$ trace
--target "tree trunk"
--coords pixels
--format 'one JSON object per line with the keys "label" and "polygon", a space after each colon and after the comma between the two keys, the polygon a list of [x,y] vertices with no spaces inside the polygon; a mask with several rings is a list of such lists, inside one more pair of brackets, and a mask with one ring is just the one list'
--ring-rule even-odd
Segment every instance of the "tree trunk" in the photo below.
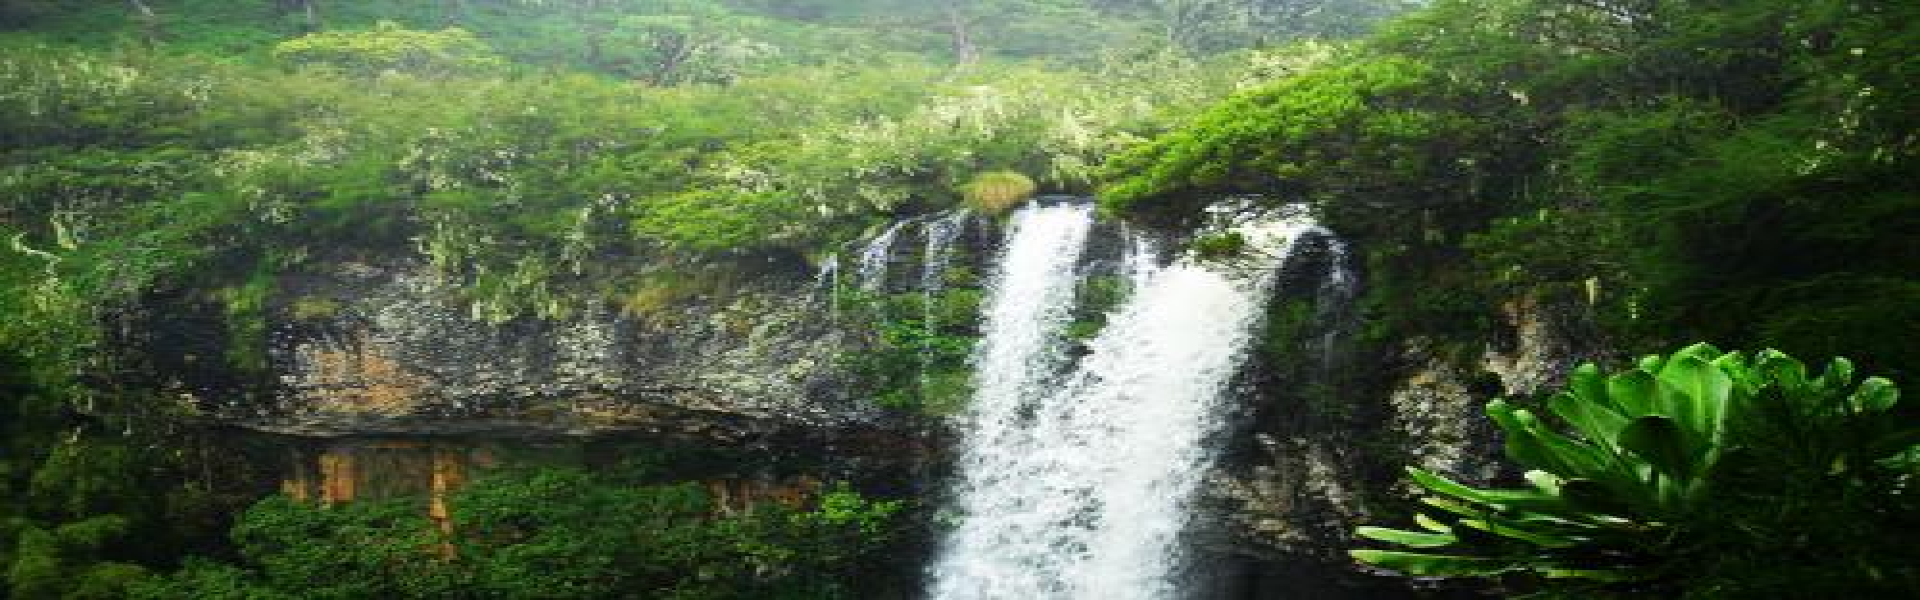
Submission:
{"label": "tree trunk", "polygon": [[463,0],[446,0],[444,9],[443,22],[445,26],[453,26],[463,23],[468,20],[469,13],[467,3]]}
{"label": "tree trunk", "polygon": [[962,14],[958,4],[950,2],[947,6],[948,23],[952,40],[952,45],[957,69],[965,69],[978,61],[978,50],[970,38],[967,21]]}
{"label": "tree trunk", "polygon": [[324,27],[315,0],[275,0],[274,5],[276,14],[281,17],[296,14],[301,15],[303,22],[302,27],[305,32],[318,32]]}
{"label": "tree trunk", "polygon": [[317,8],[317,0],[301,0],[300,3],[304,8],[306,27],[309,32],[316,32],[321,31],[324,27]]}

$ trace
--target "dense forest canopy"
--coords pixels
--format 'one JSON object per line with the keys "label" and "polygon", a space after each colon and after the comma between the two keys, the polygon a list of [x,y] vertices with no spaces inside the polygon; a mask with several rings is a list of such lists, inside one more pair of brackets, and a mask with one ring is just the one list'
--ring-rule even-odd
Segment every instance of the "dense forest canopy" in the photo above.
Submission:
{"label": "dense forest canopy", "polygon": [[[453,539],[407,510],[372,505],[328,513],[261,496],[246,471],[163,367],[122,351],[123,323],[157,299],[209,307],[226,356],[208,357],[265,391],[268,322],[325,316],[326,300],[277,295],[280,279],[341,262],[412,253],[455,288],[473,320],[561,319],[600,306],[642,318],[676,297],[724,291],[726,274],[771,266],[809,269],[893,219],[971,204],[989,211],[1036,193],[1094,194],[1110,216],[1175,228],[1224,195],[1306,204],[1361,249],[1371,282],[1362,300],[1371,343],[1421,336],[1463,348],[1496,330],[1499,304],[1521,298],[1582,306],[1593,336],[1635,354],[1705,338],[1728,347],[1781,349],[1814,361],[1842,354],[1900,384],[1920,371],[1920,190],[1915,190],[1920,42],[1914,4],[1894,1],[1400,0],[419,0],[138,0],[88,3],[0,0],[0,347],[0,597],[443,597],[449,589],[486,589],[479,597],[714,597],[859,597],[851,582],[884,560],[901,506],[840,491],[811,509],[701,522],[706,500],[666,476],[508,473],[464,493],[471,536]],[[1853,509],[1883,534],[1809,565],[1839,581],[1866,571],[1869,591],[1914,584],[1912,550],[1884,534],[1913,524],[1912,504],[1878,507],[1849,495],[1828,505],[1807,497],[1800,514]],[[393,588],[316,588],[319,565],[392,582]],[[1738,580],[1763,568],[1763,556],[1731,553],[1707,575]],[[657,533],[648,546],[577,533],[609,527]],[[658,510],[615,518],[589,505],[553,508],[554,498]],[[389,545],[363,546],[369,531],[408,536]],[[458,545],[457,561],[412,549]],[[731,567],[680,580],[672,571]]]}

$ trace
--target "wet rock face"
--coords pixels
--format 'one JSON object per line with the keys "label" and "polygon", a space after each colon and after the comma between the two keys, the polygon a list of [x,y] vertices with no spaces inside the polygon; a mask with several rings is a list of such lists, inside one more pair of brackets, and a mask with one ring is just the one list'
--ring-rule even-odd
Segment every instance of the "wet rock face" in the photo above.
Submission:
{"label": "wet rock face", "polygon": [[721,297],[696,298],[672,308],[672,314],[637,320],[603,308],[558,321],[520,319],[496,325],[470,318],[457,293],[415,264],[380,266],[349,264],[325,276],[282,283],[292,300],[329,307],[324,314],[298,315],[274,326],[270,345],[271,401],[225,409],[222,420],[255,429],[306,436],[492,434],[515,435],[584,435],[627,432],[682,434],[726,440],[774,428],[854,428],[886,426],[887,415],[850,394],[836,362],[848,334],[809,299],[809,282],[802,276],[755,279]]}
{"label": "wet rock face", "polygon": [[1345,556],[1358,525],[1403,519],[1418,491],[1404,479],[1403,466],[1414,465],[1472,484],[1487,484],[1514,475],[1502,460],[1499,432],[1484,415],[1484,404],[1494,397],[1535,395],[1555,391],[1575,364],[1605,358],[1607,344],[1588,327],[1581,307],[1520,299],[1499,307],[1507,325],[1476,356],[1442,353],[1430,339],[1397,340],[1368,349],[1354,339],[1353,314],[1342,312],[1320,281],[1335,253],[1319,252],[1284,272],[1275,305],[1295,304],[1294,315],[1311,315],[1307,325],[1275,334],[1243,378],[1245,429],[1234,437],[1203,493],[1196,536],[1208,561],[1244,563],[1236,589],[1209,597],[1264,597],[1288,592],[1287,580],[1263,575],[1308,568],[1333,579],[1326,597],[1400,597],[1410,592],[1402,582],[1367,576]]}

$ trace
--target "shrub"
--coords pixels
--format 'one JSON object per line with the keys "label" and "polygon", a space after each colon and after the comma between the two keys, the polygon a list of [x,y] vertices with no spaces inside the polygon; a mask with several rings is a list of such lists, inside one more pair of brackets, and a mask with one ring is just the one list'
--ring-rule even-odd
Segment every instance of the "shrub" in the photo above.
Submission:
{"label": "shrub", "polygon": [[991,215],[1003,214],[1012,208],[1032,197],[1037,188],[1034,181],[1021,173],[1010,171],[992,171],[976,175],[967,183],[960,187],[965,204],[978,212]]}

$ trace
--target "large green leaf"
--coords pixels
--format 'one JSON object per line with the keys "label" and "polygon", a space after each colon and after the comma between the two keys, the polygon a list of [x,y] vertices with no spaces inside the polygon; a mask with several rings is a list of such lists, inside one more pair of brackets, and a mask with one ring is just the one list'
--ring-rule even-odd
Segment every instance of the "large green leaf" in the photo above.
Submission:
{"label": "large green leaf", "polygon": [[1433,493],[1420,501],[1441,511],[1415,518],[1429,532],[1370,531],[1362,536],[1418,549],[1447,549],[1450,553],[1356,551],[1356,559],[1417,575],[1497,575],[1523,570],[1550,578],[1575,578],[1609,582],[1632,581],[1672,572],[1676,565],[1660,562],[1701,525],[1692,519],[1709,503],[1727,500],[1714,497],[1713,472],[1724,456],[1742,449],[1727,446],[1730,428],[1756,424],[1756,419],[1790,419],[1790,430],[1846,435],[1842,443],[1814,447],[1838,464],[1859,465],[1874,457],[1882,469],[1920,469],[1920,429],[1877,418],[1896,406],[1898,390],[1882,378],[1850,386],[1851,365],[1840,359],[1817,379],[1809,380],[1801,363],[1771,350],[1748,357],[1698,344],[1666,357],[1646,357],[1637,368],[1606,378],[1590,365],[1576,370],[1565,391],[1546,401],[1559,420],[1550,423],[1501,399],[1488,403],[1487,412],[1504,433],[1508,456],[1528,469],[1525,487],[1481,490],[1419,469],[1408,469],[1413,481]]}
{"label": "large green leaf", "polygon": [[1563,568],[1552,567],[1535,570],[1546,577],[1556,579],[1584,579],[1609,582],[1618,582],[1635,581],[1645,579],[1649,576],[1644,569],[1625,567],[1603,569],[1589,568]]}
{"label": "large green leaf", "polygon": [[1378,550],[1350,550],[1349,554],[1357,560],[1380,567],[1413,575],[1428,576],[1495,575],[1521,569],[1512,560],[1504,559]]}
{"label": "large green leaf", "polygon": [[1618,448],[1613,439],[1619,430],[1627,424],[1628,418],[1608,406],[1600,404],[1585,396],[1568,393],[1560,393],[1549,399],[1549,407],[1552,412],[1564,419],[1581,433],[1583,437],[1611,453],[1618,454]]}
{"label": "large green leaf", "polygon": [[1561,482],[1560,497],[1577,510],[1593,513],[1618,514],[1624,511],[1625,505],[1608,487],[1594,480],[1588,479],[1568,479]]}
{"label": "large green leaf", "polygon": [[1424,513],[1415,513],[1414,517],[1416,524],[1430,531],[1440,533],[1449,533],[1452,527],[1432,518]]}
{"label": "large green leaf", "polygon": [[1583,401],[1600,405],[1616,413],[1620,411],[1619,406],[1608,397],[1606,378],[1598,366],[1592,363],[1584,363],[1569,374],[1568,393]]}
{"label": "large green leaf", "polygon": [[1850,398],[1850,402],[1854,410],[1859,413],[1877,413],[1886,411],[1898,403],[1899,391],[1889,380],[1879,377],[1871,377],[1862,382]]}
{"label": "large green leaf", "polygon": [[1666,386],[1671,386],[1671,391],[1663,389],[1662,398],[1666,414],[1676,418],[1685,430],[1708,439],[1716,439],[1723,425],[1731,397],[1732,383],[1726,373],[1696,356],[1683,356],[1669,360],[1659,374],[1658,379]]}
{"label": "large green leaf", "polygon": [[1433,533],[1408,531],[1378,527],[1359,527],[1356,532],[1360,537],[1417,548],[1432,548],[1443,547],[1457,542],[1459,538],[1447,533]]}
{"label": "large green leaf", "polygon": [[1822,387],[1828,389],[1842,389],[1853,381],[1854,368],[1850,360],[1843,357],[1835,357],[1819,377],[1818,384]]}
{"label": "large green leaf", "polygon": [[1528,411],[1516,408],[1500,399],[1488,404],[1487,412],[1506,434],[1505,447],[1509,456],[1523,465],[1569,476],[1582,476],[1605,471],[1611,459],[1598,449],[1548,430]]}
{"label": "large green leaf", "polygon": [[1608,379],[1607,384],[1609,398],[1622,408],[1624,414],[1629,417],[1634,417],[1658,413],[1656,402],[1658,382],[1650,372],[1643,370],[1634,370],[1618,374]]}
{"label": "large green leaf", "polygon": [[1456,482],[1436,474],[1414,467],[1408,467],[1407,471],[1416,483],[1432,491],[1477,503],[1492,505],[1500,508],[1529,509],[1557,506],[1560,502],[1556,496],[1535,490],[1498,490],[1473,488]]}
{"label": "large green leaf", "polygon": [[1578,543],[1579,539],[1523,526],[1514,521],[1503,519],[1466,519],[1459,522],[1461,525],[1489,533],[1526,542],[1544,548],[1565,548],[1572,547]]}
{"label": "large green leaf", "polygon": [[1619,440],[1620,445],[1651,464],[1662,474],[1678,480],[1689,480],[1697,474],[1695,458],[1700,453],[1689,443],[1676,420],[1658,415],[1648,415],[1636,419],[1620,432]]}

